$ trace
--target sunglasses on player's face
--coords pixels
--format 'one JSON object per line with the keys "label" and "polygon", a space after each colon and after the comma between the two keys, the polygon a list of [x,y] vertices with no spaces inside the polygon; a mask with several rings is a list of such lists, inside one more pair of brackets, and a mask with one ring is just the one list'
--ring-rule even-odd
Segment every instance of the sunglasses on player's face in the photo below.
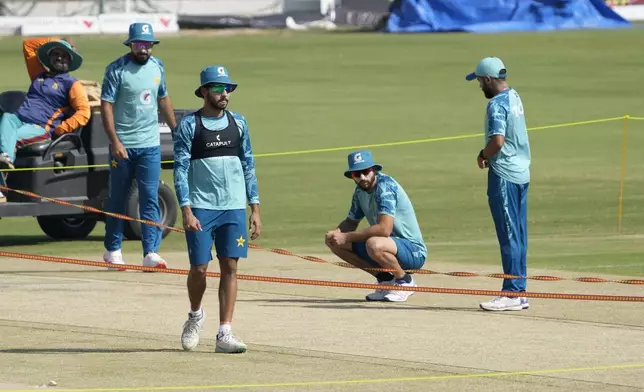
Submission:
{"label": "sunglasses on player's face", "polygon": [[219,94],[223,93],[225,91],[229,93],[233,92],[232,91],[232,86],[224,84],[215,84],[211,86],[210,85],[209,89],[211,92]]}
{"label": "sunglasses on player's face", "polygon": [[360,171],[355,171],[351,172],[351,176],[354,178],[359,178],[362,176],[360,175],[368,176],[373,170],[372,168],[368,168]]}
{"label": "sunglasses on player's face", "polygon": [[154,43],[145,41],[136,41],[131,43],[132,47],[134,50],[145,49],[151,49],[154,45]]}

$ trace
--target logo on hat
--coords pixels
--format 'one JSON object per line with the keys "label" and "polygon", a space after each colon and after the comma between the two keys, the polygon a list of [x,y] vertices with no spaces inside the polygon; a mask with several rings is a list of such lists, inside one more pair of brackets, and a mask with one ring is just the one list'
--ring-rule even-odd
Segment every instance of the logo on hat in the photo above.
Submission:
{"label": "logo on hat", "polygon": [[143,41],[158,44],[160,41],[154,37],[154,29],[151,23],[141,23],[137,22],[129,25],[128,39],[122,43],[128,47],[132,42],[137,41]]}
{"label": "logo on hat", "polygon": [[382,170],[382,166],[374,162],[371,152],[368,150],[359,150],[351,153],[347,155],[348,167],[344,174],[346,178],[351,178],[352,174],[350,173],[357,171],[361,171],[369,168],[373,168],[377,171]]}
{"label": "logo on hat", "polygon": [[233,92],[237,87],[237,83],[236,83],[230,79],[228,70],[224,66],[220,65],[213,65],[205,68],[200,72],[200,87],[195,90],[195,95],[200,98],[204,98],[200,91],[200,88],[212,83],[221,84],[225,84],[229,86],[227,90],[229,94]]}

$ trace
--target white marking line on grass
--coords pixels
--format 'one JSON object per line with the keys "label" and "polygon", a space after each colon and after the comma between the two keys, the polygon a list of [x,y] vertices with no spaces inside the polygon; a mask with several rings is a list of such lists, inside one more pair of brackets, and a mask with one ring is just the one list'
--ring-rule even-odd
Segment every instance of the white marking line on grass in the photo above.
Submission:
{"label": "white marking line on grass", "polygon": [[[168,391],[218,389],[274,388],[283,387],[304,387],[334,385],[369,384],[376,384],[398,382],[450,380],[458,379],[487,378],[565,373],[593,371],[644,368],[644,364],[626,364],[624,365],[613,365],[589,367],[524,371],[512,372],[475,373],[465,374],[430,376],[372,379],[325,381],[295,382],[269,383],[243,384],[213,385],[189,386],[132,387],[118,388],[56,389],[59,392],[122,392],[145,391]],[[29,392],[33,390],[20,390],[15,392]]]}

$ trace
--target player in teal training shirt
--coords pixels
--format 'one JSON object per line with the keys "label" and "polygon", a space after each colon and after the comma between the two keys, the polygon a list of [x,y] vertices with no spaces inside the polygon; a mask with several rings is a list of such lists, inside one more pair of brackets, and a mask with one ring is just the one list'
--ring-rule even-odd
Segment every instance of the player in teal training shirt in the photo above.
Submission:
{"label": "player in teal training shirt", "polygon": [[530,177],[531,154],[523,105],[518,93],[506,83],[507,71],[503,62],[497,57],[486,57],[478,63],[475,72],[466,76],[466,80],[477,80],[486,98],[490,100],[487,106],[485,125],[485,147],[479,153],[477,160],[480,169],[488,168],[488,187],[487,192],[490,209],[499,242],[504,273],[523,277],[514,279],[504,279],[502,290],[508,294],[480,304],[481,309],[496,311],[529,309],[529,302],[520,293],[526,291],[527,259],[527,200]]}
{"label": "player in teal training shirt", "polygon": [[[396,286],[416,287],[415,279],[406,271],[419,269],[423,266],[427,256],[427,250],[411,201],[402,186],[390,176],[381,172],[382,166],[374,162],[371,152],[367,150],[358,150],[348,155],[348,170],[344,172],[345,177],[353,179],[356,185],[347,218],[335,229],[327,232],[325,238],[326,244],[334,254],[351,264],[368,272],[376,277],[377,281],[383,288],[366,296],[367,301],[375,301],[404,302],[414,292],[409,290],[396,290]],[[357,232],[358,224],[365,218],[370,226],[363,230]],[[390,269],[394,272],[377,272],[372,269]]]}
{"label": "player in teal training shirt", "polygon": [[[130,52],[111,63],[106,67],[102,88],[101,101],[101,113],[104,126],[110,140],[110,173],[107,212],[125,214],[131,181],[136,176],[139,195],[139,211],[141,219],[160,223],[160,212],[158,198],[158,190],[161,166],[161,157],[158,112],[160,108],[168,125],[173,130],[176,126],[174,111],[166,87],[164,66],[161,61],[151,55],[153,45],[160,43],[154,36],[150,23],[135,23],[130,26],[128,39],[123,43],[130,48]],[[162,234],[161,228],[141,223],[141,230],[143,253],[143,266],[166,268],[166,263],[157,253],[161,242]],[[107,216],[106,221],[105,249],[104,260],[111,264],[124,264],[121,247],[124,220]]]}
{"label": "player in teal training shirt", "polygon": [[201,71],[200,86],[194,93],[205,101],[201,110],[183,117],[175,134],[174,150],[175,156],[174,180],[177,197],[183,213],[183,222],[191,266],[187,282],[191,308],[181,336],[182,345],[185,350],[192,350],[199,342],[199,334],[203,327],[205,314],[202,308],[202,300],[206,287],[206,272],[212,257],[211,250],[214,243],[221,271],[220,288],[220,327],[217,335],[216,352],[237,353],[246,351],[246,345],[232,334],[231,325],[237,292],[237,282],[236,275],[238,259],[247,257],[246,212],[246,203],[250,204],[251,212],[248,225],[253,229],[251,240],[260,236],[261,226],[257,180],[247,121],[242,115],[226,110],[231,94],[238,86],[230,79],[227,69],[222,66],[210,66]]}

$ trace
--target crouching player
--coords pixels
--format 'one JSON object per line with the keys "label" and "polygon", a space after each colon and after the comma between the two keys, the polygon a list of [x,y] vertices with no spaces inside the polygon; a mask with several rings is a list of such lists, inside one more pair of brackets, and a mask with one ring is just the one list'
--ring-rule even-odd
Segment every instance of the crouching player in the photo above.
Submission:
{"label": "crouching player", "polygon": [[[383,167],[374,162],[370,151],[362,150],[351,153],[348,157],[348,170],[344,172],[345,177],[353,179],[356,184],[348,216],[337,228],[326,233],[325,242],[332,252],[347,262],[375,276],[379,285],[383,287],[365,297],[370,301],[405,302],[413,292],[408,290],[396,290],[396,287],[416,287],[415,279],[405,270],[421,269],[426,259],[427,250],[410,200],[401,185],[390,176],[380,172]],[[357,231],[360,222],[365,217],[371,227]],[[392,272],[376,272],[374,268],[394,270]]]}

